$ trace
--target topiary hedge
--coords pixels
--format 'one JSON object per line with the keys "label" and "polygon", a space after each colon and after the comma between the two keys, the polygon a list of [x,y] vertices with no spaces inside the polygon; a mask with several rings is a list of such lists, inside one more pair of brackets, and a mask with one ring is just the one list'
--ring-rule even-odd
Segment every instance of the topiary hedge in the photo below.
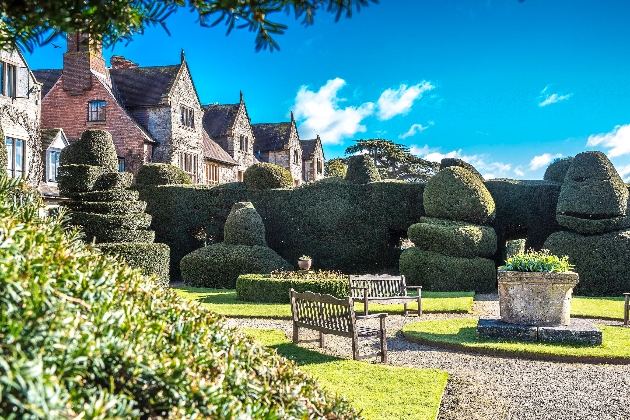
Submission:
{"label": "topiary hedge", "polygon": [[103,172],[102,167],[82,164],[63,165],[59,167],[57,177],[60,195],[68,197],[84,192],[92,191],[96,182]]}
{"label": "topiary hedge", "polygon": [[496,269],[493,260],[482,258],[462,258],[446,256],[440,253],[422,250],[416,247],[412,247],[403,251],[400,260],[400,273],[405,276],[408,285],[418,285],[429,291],[474,291],[478,293],[494,292],[496,288]]}
{"label": "topiary hedge", "polygon": [[198,287],[234,289],[239,275],[249,273],[258,273],[262,274],[281,269],[289,270],[293,268],[286,261],[271,249],[267,247],[257,246],[233,245],[218,243],[201,248],[188,254],[181,259],[180,266],[183,281],[187,286]]}
{"label": "topiary hedge", "polygon": [[422,217],[418,223],[408,227],[408,238],[418,247],[424,250],[438,252],[448,256],[468,258],[479,257],[493,257],[497,249],[497,238],[494,229],[490,227],[442,219]]}
{"label": "topiary hedge", "polygon": [[100,190],[98,191],[109,190],[119,190],[126,189],[130,187],[133,181],[133,174],[129,172],[109,172],[101,175],[96,181],[94,185],[94,190]]}
{"label": "topiary hedge", "polygon": [[[100,229],[97,227],[84,227],[85,237],[90,238],[90,242],[93,240],[97,243],[151,243],[155,241],[156,233],[151,230],[138,230],[118,229]],[[162,270],[157,267],[156,268],[161,272]]]}
{"label": "topiary hedge", "polygon": [[123,215],[126,214],[143,213],[146,209],[147,203],[143,201],[125,201],[103,202],[72,201],[65,204],[72,210],[80,212],[115,214],[119,214]]}
{"label": "topiary hedge", "polygon": [[88,213],[76,211],[72,213],[72,221],[78,225],[93,227],[100,230],[117,229],[122,229],[135,230],[147,228],[151,225],[151,216],[145,213],[125,214],[108,214]]}
{"label": "topiary hedge", "polygon": [[289,188],[293,187],[293,179],[290,172],[286,169],[280,166],[268,163],[260,163],[249,166],[243,174],[243,182],[248,190],[260,190],[276,188]]}
{"label": "topiary hedge", "polygon": [[228,244],[267,246],[265,239],[265,228],[262,219],[254,207],[251,202],[239,202],[234,204],[226,220],[224,227],[224,243]]}
{"label": "topiary hedge", "polygon": [[172,290],[158,288],[138,271],[111,257],[96,252],[71,233],[65,232],[60,219],[38,217],[38,206],[32,202],[15,203],[8,195],[7,178],[0,179],[0,255],[3,262],[0,280],[0,335],[2,339],[0,362],[0,419],[59,419],[64,418],[119,419],[266,418],[333,418],[354,419],[359,417],[344,401],[322,389],[316,381],[298,370],[295,364],[227,326],[224,320],[194,302],[179,298]]}
{"label": "topiary hedge", "polygon": [[332,279],[328,278],[317,278],[316,273],[310,278],[273,278],[267,274],[244,274],[239,276],[236,282],[236,289],[237,299],[241,301],[254,302],[277,303],[290,303],[289,292],[291,288],[299,292],[310,291],[316,293],[329,294],[339,298],[346,298],[349,294],[349,284],[347,278]]}
{"label": "topiary hedge", "polygon": [[559,159],[550,164],[547,168],[543,177],[543,180],[562,183],[564,180],[567,172],[573,160],[572,156],[564,159]]}
{"label": "topiary hedge", "polygon": [[81,193],[74,195],[74,198],[79,201],[94,202],[105,202],[136,201],[139,197],[139,191],[118,189],[112,189],[114,190],[100,191],[92,191]]}
{"label": "topiary hedge", "polygon": [[103,172],[118,172],[118,159],[114,144],[110,133],[103,130],[85,130],[79,140],[72,142],[61,151],[59,162],[60,166],[78,164],[95,166],[103,168]]}
{"label": "topiary hedge", "polygon": [[454,158],[443,158],[440,163],[439,170],[454,166],[461,167],[467,170],[471,173],[479,178],[483,183],[484,179],[481,173],[479,173],[475,167],[467,162],[463,161],[462,159]]}
{"label": "topiary hedge", "polygon": [[495,217],[495,204],[491,195],[479,177],[459,166],[450,166],[440,171],[427,182],[423,198],[426,215],[430,217],[469,222],[477,224],[486,224],[492,222]]}
{"label": "topiary hedge", "polygon": [[181,169],[173,165],[162,163],[149,163],[141,166],[136,176],[136,183],[145,186],[170,185],[188,185],[192,184],[190,176]]}
{"label": "topiary hedge", "polygon": [[347,159],[347,169],[345,179],[348,181],[359,184],[368,184],[366,183],[381,181],[381,177],[375,165],[370,156],[366,155],[355,155]]}
{"label": "topiary hedge", "polygon": [[616,296],[630,290],[630,277],[627,272],[627,267],[630,267],[630,230],[625,230],[597,235],[583,235],[573,232],[562,231],[554,233],[545,241],[544,246],[553,254],[561,256],[567,255],[571,263],[575,265],[574,271],[579,272],[579,282],[574,289],[574,294],[588,296]]}
{"label": "topiary hedge", "polygon": [[156,281],[161,287],[169,287],[169,274],[168,270],[169,266],[169,255],[170,251],[168,246],[164,244],[154,243],[104,243],[97,246],[103,252],[121,258],[124,262],[133,267],[140,269],[143,274],[147,276],[155,275],[157,277]]}

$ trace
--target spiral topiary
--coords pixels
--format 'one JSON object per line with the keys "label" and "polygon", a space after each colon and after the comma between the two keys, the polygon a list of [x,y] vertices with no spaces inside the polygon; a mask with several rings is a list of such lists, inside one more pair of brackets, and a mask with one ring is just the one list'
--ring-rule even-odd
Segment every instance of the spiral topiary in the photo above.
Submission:
{"label": "spiral topiary", "polygon": [[258,163],[247,168],[243,175],[243,182],[248,190],[261,190],[279,188],[291,188],[293,185],[293,179],[289,171],[280,166],[268,163]]}
{"label": "spiral topiary", "polygon": [[110,133],[103,130],[85,130],[78,141],[71,143],[61,151],[60,158],[60,166],[66,165],[77,164],[96,166],[102,167],[104,172],[118,172],[118,159],[114,144]]}
{"label": "spiral topiary", "polygon": [[345,178],[348,181],[358,184],[366,184],[372,182],[381,181],[381,178],[377,168],[371,158],[367,155],[358,155],[349,157],[347,170]]}

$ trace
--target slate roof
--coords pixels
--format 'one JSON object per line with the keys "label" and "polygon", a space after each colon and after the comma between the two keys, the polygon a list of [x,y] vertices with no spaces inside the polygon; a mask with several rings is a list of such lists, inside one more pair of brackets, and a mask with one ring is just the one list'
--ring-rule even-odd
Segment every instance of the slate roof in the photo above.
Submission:
{"label": "slate roof", "polygon": [[160,105],[163,97],[169,93],[180,71],[181,64],[178,65],[112,69],[109,70],[111,78],[126,107],[132,107],[155,106]]}
{"label": "slate roof", "polygon": [[303,159],[307,159],[307,160],[312,158],[316,148],[318,139],[312,139],[310,140],[300,140],[300,144],[302,149],[302,155]]}
{"label": "slate roof", "polygon": [[235,104],[226,104],[220,105],[216,104],[201,107],[204,109],[203,126],[204,130],[213,138],[215,139],[228,136],[228,131],[234,124],[240,108],[240,103]]}
{"label": "slate roof", "polygon": [[205,158],[211,160],[230,165],[234,166],[239,165],[221,146],[211,139],[205,130],[203,132],[203,153]]}
{"label": "slate roof", "polygon": [[251,125],[255,139],[254,146],[254,151],[276,151],[284,149],[285,144],[289,143],[292,124],[292,122],[287,122],[285,123],[269,123],[255,124]]}
{"label": "slate roof", "polygon": [[42,146],[42,151],[46,151],[54,141],[58,135],[63,130],[60,128],[56,128],[52,129],[40,129]]}
{"label": "slate roof", "polygon": [[47,94],[57,81],[61,75],[62,71],[61,69],[46,69],[42,70],[31,70],[37,81],[43,84],[42,91],[42,98]]}

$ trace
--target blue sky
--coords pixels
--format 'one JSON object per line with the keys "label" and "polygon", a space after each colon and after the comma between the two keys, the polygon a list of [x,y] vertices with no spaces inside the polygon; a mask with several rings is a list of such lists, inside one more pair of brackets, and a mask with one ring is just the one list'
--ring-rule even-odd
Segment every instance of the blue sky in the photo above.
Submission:
{"label": "blue sky", "polygon": [[[277,37],[281,51],[254,53],[254,34],[240,29],[225,37],[225,27],[201,28],[186,10],[181,10],[167,20],[170,37],[160,28],[151,28],[127,45],[120,44],[103,52],[107,59],[116,53],[145,66],[177,64],[184,49],[202,103],[236,103],[242,89],[252,123],[287,121],[293,110],[302,140],[321,135],[327,160],[342,155],[354,139],[384,138],[407,145],[416,155],[438,161],[445,156],[466,159],[488,178],[541,179],[547,164],[557,157],[572,156],[588,149],[605,151],[623,178],[630,183],[630,27],[627,23],[630,7],[628,0],[591,1],[573,0],[397,0],[382,0],[337,23],[322,11],[316,15],[315,24],[306,28],[290,17],[278,15],[277,19],[290,25],[286,34]],[[32,69],[61,68],[65,42],[61,39],[54,42],[63,48],[42,47],[26,57]]]}

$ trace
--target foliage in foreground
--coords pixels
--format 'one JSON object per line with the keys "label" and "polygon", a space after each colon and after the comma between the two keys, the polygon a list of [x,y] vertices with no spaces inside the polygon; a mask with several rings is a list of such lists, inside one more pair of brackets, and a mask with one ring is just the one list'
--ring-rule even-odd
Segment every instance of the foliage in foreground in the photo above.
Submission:
{"label": "foliage in foreground", "polygon": [[95,252],[81,241],[77,231],[64,232],[61,217],[40,219],[35,201],[27,196],[21,201],[8,201],[8,189],[16,183],[3,176],[0,180],[0,300],[0,419],[112,418],[303,418],[323,415],[338,418],[357,418],[346,403],[325,393],[312,379],[297,370],[294,365],[225,326],[221,318],[186,300],[177,298],[174,292],[157,287],[153,281],[112,258]]}
{"label": "foliage in foreground", "polygon": [[397,420],[405,418],[421,420],[434,420],[437,416],[441,399],[448,377],[446,372],[434,369],[419,369],[388,366],[338,358],[326,355],[291,344],[280,330],[244,329],[247,334],[254,337],[265,345],[276,349],[278,353],[298,364],[301,369],[313,375],[322,386],[338,394],[345,396],[349,401],[366,419],[383,420]]}
{"label": "foliage in foreground", "polygon": [[568,262],[568,256],[564,256],[561,258],[555,255],[551,255],[549,250],[543,249],[539,251],[530,250],[525,253],[520,253],[512,257],[508,258],[505,265],[498,268],[508,271],[535,272],[564,272],[572,270],[575,267]]}

